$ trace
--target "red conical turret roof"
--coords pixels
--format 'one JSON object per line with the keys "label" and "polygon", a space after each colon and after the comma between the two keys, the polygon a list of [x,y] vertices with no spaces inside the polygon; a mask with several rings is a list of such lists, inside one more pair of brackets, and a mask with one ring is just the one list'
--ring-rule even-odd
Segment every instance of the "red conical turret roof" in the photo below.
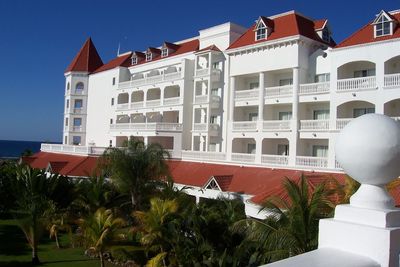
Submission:
{"label": "red conical turret roof", "polygon": [[65,73],[72,71],[93,72],[97,69],[103,65],[103,63],[90,37],[89,37],[73,60],[65,71]]}

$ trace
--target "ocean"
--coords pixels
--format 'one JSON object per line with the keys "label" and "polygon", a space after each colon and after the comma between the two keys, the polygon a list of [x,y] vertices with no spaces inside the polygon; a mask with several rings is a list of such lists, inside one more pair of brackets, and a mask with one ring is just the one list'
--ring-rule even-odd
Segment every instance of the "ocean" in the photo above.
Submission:
{"label": "ocean", "polygon": [[40,146],[42,142],[30,141],[16,141],[4,140],[0,140],[0,158],[16,158],[20,157],[23,152],[29,149],[33,153],[40,151]]}

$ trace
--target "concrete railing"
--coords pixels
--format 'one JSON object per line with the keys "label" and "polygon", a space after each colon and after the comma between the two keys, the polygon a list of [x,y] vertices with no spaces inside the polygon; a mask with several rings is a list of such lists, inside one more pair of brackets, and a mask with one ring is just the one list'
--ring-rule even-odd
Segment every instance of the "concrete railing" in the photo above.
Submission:
{"label": "concrete railing", "polygon": [[288,165],[289,160],[289,156],[277,155],[267,155],[265,154],[261,156],[261,160],[262,164],[275,165]]}
{"label": "concrete railing", "polygon": [[178,95],[178,97],[164,98],[163,104],[166,105],[176,105],[181,103],[181,99]]}
{"label": "concrete railing", "polygon": [[182,124],[178,123],[153,122],[151,123],[123,123],[111,124],[110,126],[110,130],[113,131],[135,131],[139,130],[144,131],[158,131],[177,132],[181,132],[182,130]]}
{"label": "concrete railing", "polygon": [[145,77],[124,82],[120,82],[118,86],[118,89],[127,89],[129,88],[141,86],[149,84],[162,82],[167,81],[180,79],[182,76],[181,77],[181,72],[175,72],[171,73],[163,74],[153,76]]}
{"label": "concrete railing", "polygon": [[299,166],[308,167],[323,168],[327,168],[328,164],[328,158],[323,157],[319,157],[301,156],[297,156],[296,159],[296,165]]}
{"label": "concrete railing", "polygon": [[384,87],[386,88],[399,87],[400,85],[400,73],[395,73],[397,74],[389,74],[384,76]]}
{"label": "concrete railing", "polygon": [[128,110],[130,106],[130,104],[128,103],[124,103],[122,104],[117,104],[116,110]]}
{"label": "concrete railing", "polygon": [[207,103],[208,101],[208,95],[196,95],[195,98],[195,102],[196,104]]}
{"label": "concrete railing", "polygon": [[235,131],[252,131],[257,130],[257,121],[241,121],[239,122],[232,122],[232,130]]}
{"label": "concrete railing", "polygon": [[322,82],[318,83],[300,84],[299,95],[322,94],[320,93],[329,93],[330,87],[330,82]]}
{"label": "concrete railing", "polygon": [[73,108],[73,113],[76,114],[82,114],[83,112],[83,108]]}
{"label": "concrete railing", "polygon": [[346,79],[341,79],[337,81],[337,90],[338,92],[347,91],[353,91],[366,90],[377,89],[376,84],[376,77],[374,76],[371,76],[367,77],[354,78]]}
{"label": "concrete railing", "polygon": [[193,131],[207,131],[207,128],[208,124],[206,123],[194,123],[193,127]]}
{"label": "concrete railing", "polygon": [[225,161],[226,159],[226,155],[225,153],[217,152],[213,152],[193,151],[182,151],[182,158],[183,160],[187,159],[196,160],[200,160],[219,161]]}
{"label": "concrete railing", "polygon": [[336,130],[340,130],[344,128],[353,118],[344,118],[342,119],[337,119],[336,122]]}
{"label": "concrete railing", "polygon": [[291,129],[291,120],[272,120],[268,121],[263,121],[263,131],[287,131]]}
{"label": "concrete railing", "polygon": [[145,103],[146,107],[157,107],[161,105],[161,99],[156,99],[154,100],[147,100]]}
{"label": "concrete railing", "polygon": [[141,102],[132,102],[130,103],[130,107],[131,109],[140,108],[144,107],[144,101],[139,101]]}
{"label": "concrete railing", "polygon": [[106,148],[102,147],[82,146],[67,145],[57,144],[48,144],[42,143],[41,146],[41,151],[43,152],[64,153],[72,154],[87,155],[102,155],[106,149]]}
{"label": "concrete railing", "polygon": [[258,98],[259,96],[259,90],[258,88],[256,89],[241,90],[235,91],[235,100],[243,99],[247,99]]}
{"label": "concrete railing", "polygon": [[278,97],[286,97],[292,95],[293,91],[293,85],[288,85],[284,86],[280,86],[270,87],[265,88],[265,98]]}
{"label": "concrete railing", "polygon": [[254,163],[255,161],[255,154],[239,153],[232,153],[231,157],[232,159],[232,161],[241,162],[250,163]]}
{"label": "concrete railing", "polygon": [[209,68],[204,68],[206,69],[198,69],[195,71],[195,75],[197,76],[201,76],[208,75],[209,73]]}
{"label": "concrete railing", "polygon": [[300,130],[305,131],[309,130],[316,131],[325,131],[329,130],[329,120],[300,120]]}

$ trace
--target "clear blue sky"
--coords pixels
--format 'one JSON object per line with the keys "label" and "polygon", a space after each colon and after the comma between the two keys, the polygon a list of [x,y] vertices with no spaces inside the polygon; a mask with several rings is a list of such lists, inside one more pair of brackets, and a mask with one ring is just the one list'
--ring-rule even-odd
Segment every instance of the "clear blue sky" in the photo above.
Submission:
{"label": "clear blue sky", "polygon": [[249,27],[259,15],[268,16],[294,9],[312,18],[328,18],[332,27],[335,40],[339,42],[368,22],[382,9],[389,10],[400,9],[400,0],[345,0],[332,1],[310,0],[283,0],[223,1],[217,0],[187,1],[175,0],[171,1],[105,0],[71,0],[67,1],[41,0],[5,0],[0,3],[0,139],[13,140],[62,141],[63,102],[64,98],[64,71],[87,37],[91,36],[104,62],[106,62],[115,56],[119,42],[121,42],[121,51],[136,50],[143,50],[150,46],[159,46],[164,41],[175,41],[196,36],[199,30],[229,21]]}

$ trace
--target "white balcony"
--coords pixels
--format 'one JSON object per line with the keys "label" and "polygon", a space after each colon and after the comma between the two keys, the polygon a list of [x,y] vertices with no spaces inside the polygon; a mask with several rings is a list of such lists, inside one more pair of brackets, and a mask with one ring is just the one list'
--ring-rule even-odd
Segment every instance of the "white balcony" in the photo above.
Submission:
{"label": "white balcony", "polygon": [[206,69],[197,69],[195,73],[195,75],[196,77],[208,75],[209,73],[209,68],[204,68]]}
{"label": "white balcony", "polygon": [[374,76],[370,76],[368,77],[355,78],[345,79],[341,79],[337,81],[337,91],[340,92],[353,91],[370,90],[377,89],[376,84],[376,77]]}
{"label": "white balcony", "polygon": [[318,94],[329,93],[330,87],[330,82],[320,82],[322,83],[317,83],[301,84],[299,90],[299,95],[309,95]]}
{"label": "white balcony", "polygon": [[72,111],[74,114],[82,114],[83,112],[83,108],[73,108]]}
{"label": "white balcony", "polygon": [[336,119],[336,130],[341,130],[354,118],[344,118],[342,119]]}
{"label": "white balcony", "polygon": [[119,83],[118,88],[119,90],[124,89],[128,89],[133,87],[137,87],[145,85],[163,82],[168,81],[182,79],[181,72],[174,72],[172,73],[163,74],[132,80],[128,81]]}
{"label": "white balcony", "polygon": [[72,132],[83,132],[84,130],[85,129],[81,126],[72,126]]}
{"label": "white balcony", "polygon": [[194,123],[193,127],[193,131],[207,131],[208,125],[207,123]]}
{"label": "white balcony", "polygon": [[41,150],[42,152],[46,152],[65,153],[70,154],[91,155],[102,155],[106,149],[107,148],[101,147],[81,146],[68,145],[54,144],[46,144],[42,143],[41,146]]}
{"label": "white balcony", "polygon": [[288,165],[289,160],[289,156],[277,155],[268,155],[264,154],[263,156],[262,154],[261,160],[262,164],[273,165]]}
{"label": "white balcony", "polygon": [[303,131],[328,131],[329,129],[329,120],[300,120],[300,130]]}
{"label": "white balcony", "polygon": [[268,121],[263,121],[263,131],[289,131],[291,128],[291,120],[272,120]]}
{"label": "white balcony", "polygon": [[178,97],[164,98],[163,103],[165,105],[177,105],[181,103],[181,99],[178,95]]}
{"label": "white balcony", "polygon": [[133,109],[140,108],[144,107],[144,101],[139,101],[141,102],[131,102],[130,104],[130,108]]}
{"label": "white balcony", "polygon": [[297,156],[296,159],[296,165],[299,166],[317,168],[327,168],[328,164],[328,158],[323,157],[319,157],[301,156]]}
{"label": "white balcony", "polygon": [[161,100],[159,99],[155,99],[157,100],[147,100],[146,103],[146,107],[157,107],[161,105]]}
{"label": "white balcony", "polygon": [[128,110],[130,106],[130,105],[129,103],[125,103],[123,104],[117,104],[116,110]]}
{"label": "white balcony", "polygon": [[254,163],[255,161],[255,154],[239,153],[232,153],[231,155],[232,161],[238,162],[249,163]]}
{"label": "white balcony", "polygon": [[257,88],[258,89],[242,90],[235,91],[235,100],[250,99],[257,99],[259,96],[259,89]]}
{"label": "white balcony", "polygon": [[225,161],[226,159],[226,155],[225,153],[217,152],[213,152],[193,151],[182,151],[182,159],[185,160],[185,159],[190,160],[197,160],[216,161]]}
{"label": "white balcony", "polygon": [[257,121],[241,121],[237,122],[232,122],[232,131],[256,131],[257,129]]}
{"label": "white balcony", "polygon": [[73,90],[72,93],[74,95],[85,95],[86,93],[86,91],[84,90]]}
{"label": "white balcony", "polygon": [[287,85],[285,86],[281,86],[269,87],[265,88],[265,98],[285,97],[291,96],[293,92],[293,85]]}
{"label": "white balcony", "polygon": [[385,75],[384,78],[384,87],[387,88],[400,87],[400,73],[395,73],[397,74],[393,74]]}
{"label": "white balcony", "polygon": [[200,104],[207,103],[208,101],[208,95],[196,95],[195,98],[195,104]]}
{"label": "white balcony", "polygon": [[123,123],[111,124],[110,126],[110,130],[115,132],[116,131],[155,131],[176,132],[181,132],[182,130],[182,124],[178,123],[152,122],[154,123]]}

